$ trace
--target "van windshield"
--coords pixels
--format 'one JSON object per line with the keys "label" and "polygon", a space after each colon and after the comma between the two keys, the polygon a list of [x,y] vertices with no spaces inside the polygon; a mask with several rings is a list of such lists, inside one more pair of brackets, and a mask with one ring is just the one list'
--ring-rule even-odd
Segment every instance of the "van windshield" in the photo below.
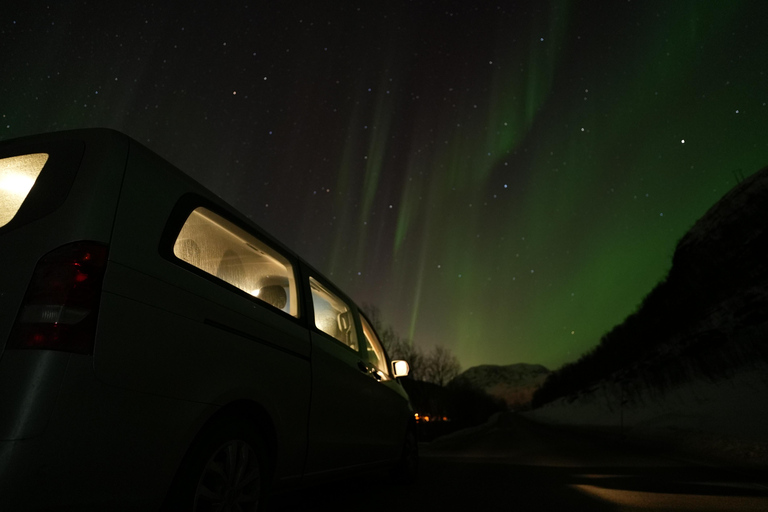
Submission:
{"label": "van windshield", "polygon": [[14,218],[36,181],[49,157],[48,153],[37,153],[16,156],[0,159],[0,227],[5,226]]}

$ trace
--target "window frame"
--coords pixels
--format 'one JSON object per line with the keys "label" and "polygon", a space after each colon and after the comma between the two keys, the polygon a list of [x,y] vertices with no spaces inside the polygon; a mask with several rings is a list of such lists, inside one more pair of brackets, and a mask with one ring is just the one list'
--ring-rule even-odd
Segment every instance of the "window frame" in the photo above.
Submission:
{"label": "window frame", "polygon": [[[308,272],[303,283],[307,290],[307,309],[311,314],[307,314],[308,322],[312,331],[321,335],[330,340],[354,354],[361,359],[365,359],[363,355],[361,339],[362,333],[362,327],[359,319],[357,305],[336,287],[321,275],[315,272]],[[318,327],[316,323],[314,300],[311,281],[314,280],[323,288],[345,304],[349,311],[351,321],[353,322],[353,327],[352,331],[355,332],[357,348],[353,347]]]}
{"label": "window frame", "polygon": [[[360,319],[360,325],[363,337],[368,343],[368,337],[365,333],[365,325],[367,324],[375,338],[371,344],[374,345],[378,345],[384,357],[384,368],[380,368],[375,364],[379,359],[379,357],[376,358],[377,361],[372,361],[368,356],[367,347],[363,352],[366,362],[373,364],[379,372],[383,373],[386,379],[390,380],[394,378],[391,373],[391,359],[372,323],[362,311],[358,310],[358,312]],[[374,353],[377,348],[374,346]]]}

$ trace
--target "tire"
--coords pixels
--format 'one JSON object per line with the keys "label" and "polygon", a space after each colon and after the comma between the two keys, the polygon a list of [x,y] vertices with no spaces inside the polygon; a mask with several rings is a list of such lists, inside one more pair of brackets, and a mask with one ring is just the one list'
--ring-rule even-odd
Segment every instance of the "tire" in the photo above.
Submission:
{"label": "tire", "polygon": [[411,484],[417,481],[419,456],[418,449],[418,443],[414,428],[407,431],[403,445],[401,457],[399,461],[392,472],[392,478],[396,483],[405,484]]}
{"label": "tire", "polygon": [[253,425],[235,421],[214,426],[201,435],[193,444],[184,459],[172,486],[164,510],[184,512],[207,512],[211,511],[230,512],[255,512],[263,509],[267,470],[265,451],[261,439]]}

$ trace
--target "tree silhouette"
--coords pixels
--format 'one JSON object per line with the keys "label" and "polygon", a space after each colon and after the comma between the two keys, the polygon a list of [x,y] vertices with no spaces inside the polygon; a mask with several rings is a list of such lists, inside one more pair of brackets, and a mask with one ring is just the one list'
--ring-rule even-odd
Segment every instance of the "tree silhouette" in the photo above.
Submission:
{"label": "tree silhouette", "polygon": [[457,357],[447,348],[437,344],[433,349],[425,358],[424,365],[425,375],[423,380],[429,381],[444,387],[461,372],[461,367]]}
{"label": "tree silhouette", "polygon": [[403,338],[390,326],[384,323],[380,310],[377,306],[365,303],[361,308],[367,318],[377,333],[388,355],[392,360],[401,359],[407,361],[410,367],[409,377],[415,380],[425,381],[444,386],[460,373],[461,367],[457,358],[448,348],[441,346],[436,346],[427,354],[418,348],[413,341]]}

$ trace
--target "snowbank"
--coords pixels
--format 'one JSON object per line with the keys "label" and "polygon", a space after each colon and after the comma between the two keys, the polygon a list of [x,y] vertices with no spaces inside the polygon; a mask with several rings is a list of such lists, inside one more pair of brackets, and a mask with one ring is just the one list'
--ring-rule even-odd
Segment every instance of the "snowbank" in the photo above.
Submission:
{"label": "snowbank", "polygon": [[655,445],[667,451],[699,459],[744,466],[768,468],[768,365],[757,365],[741,371],[731,378],[717,381],[697,381],[681,385],[658,397],[648,393],[629,402],[618,384],[607,384],[573,397],[562,398],[523,415],[532,420],[550,424],[611,431],[624,436],[631,441]]}

